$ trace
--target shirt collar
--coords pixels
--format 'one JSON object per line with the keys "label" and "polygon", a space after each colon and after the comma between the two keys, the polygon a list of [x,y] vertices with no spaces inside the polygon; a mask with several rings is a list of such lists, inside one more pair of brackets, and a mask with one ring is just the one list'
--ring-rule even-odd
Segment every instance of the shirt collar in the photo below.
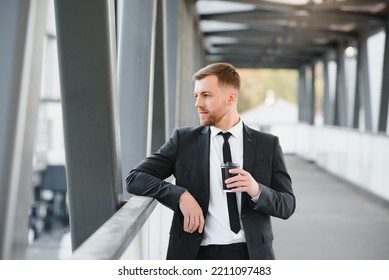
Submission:
{"label": "shirt collar", "polygon": [[[241,118],[238,123],[234,126],[227,130],[236,138],[238,138],[242,135],[243,131],[243,123]],[[221,133],[222,130],[216,127],[212,126],[210,126],[211,132],[211,138],[215,137],[220,131]],[[223,132],[227,132],[225,131],[223,131]]]}

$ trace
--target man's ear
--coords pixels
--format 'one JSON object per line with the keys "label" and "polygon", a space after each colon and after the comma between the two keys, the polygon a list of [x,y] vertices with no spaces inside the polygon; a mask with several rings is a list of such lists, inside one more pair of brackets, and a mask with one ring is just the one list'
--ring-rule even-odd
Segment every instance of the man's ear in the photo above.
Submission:
{"label": "man's ear", "polygon": [[233,103],[237,102],[238,96],[237,92],[235,90],[231,90],[228,95],[228,105],[232,105]]}

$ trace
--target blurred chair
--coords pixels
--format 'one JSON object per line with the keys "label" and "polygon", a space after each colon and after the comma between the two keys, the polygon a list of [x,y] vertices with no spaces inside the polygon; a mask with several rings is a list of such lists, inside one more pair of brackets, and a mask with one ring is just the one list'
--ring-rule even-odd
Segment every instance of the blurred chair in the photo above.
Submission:
{"label": "blurred chair", "polygon": [[50,222],[55,222],[55,220],[59,220],[63,225],[68,225],[68,210],[66,202],[67,185],[66,176],[65,166],[61,165],[48,165],[43,173],[42,182],[42,191],[51,190],[53,193],[51,208],[53,221]]}
{"label": "blurred chair", "polygon": [[34,175],[38,179],[35,179],[36,184],[33,184],[34,199],[32,205],[30,220],[30,226],[34,233],[34,239],[38,238],[40,234],[44,231],[50,232],[53,228],[66,227],[69,225],[69,218],[67,202],[66,203],[67,190],[66,171],[64,165],[48,165],[42,170],[37,171]]}

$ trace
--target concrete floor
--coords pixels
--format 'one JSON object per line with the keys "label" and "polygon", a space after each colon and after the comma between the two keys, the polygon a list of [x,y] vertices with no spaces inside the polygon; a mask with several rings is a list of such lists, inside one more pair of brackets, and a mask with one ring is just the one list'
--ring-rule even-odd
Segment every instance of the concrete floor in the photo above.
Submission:
{"label": "concrete floor", "polygon": [[58,226],[50,232],[43,234],[31,244],[27,247],[25,259],[30,260],[51,260],[66,259],[71,256],[71,246],[70,235],[68,227],[62,227]]}
{"label": "concrete floor", "polygon": [[273,225],[275,238],[274,247],[277,259],[286,260],[372,260],[389,259],[389,209],[388,205],[360,191],[354,186],[324,171],[315,165],[294,156],[286,156],[287,166],[292,178],[293,186],[297,202],[296,210],[293,216],[286,221],[274,218]]}

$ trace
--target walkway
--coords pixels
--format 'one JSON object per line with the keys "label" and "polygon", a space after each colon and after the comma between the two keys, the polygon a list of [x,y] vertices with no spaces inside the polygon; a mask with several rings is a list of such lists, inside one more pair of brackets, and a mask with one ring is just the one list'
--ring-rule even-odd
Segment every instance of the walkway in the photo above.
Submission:
{"label": "walkway", "polygon": [[[378,259],[389,259],[389,207],[383,205],[357,190],[343,181],[327,173],[313,164],[294,156],[286,156],[286,160],[292,179],[297,201],[296,213],[288,220],[273,219],[274,235],[275,233],[274,247],[277,259],[314,260],[320,260],[333,259],[337,260]],[[60,230],[51,236],[44,236],[29,247],[27,259],[56,259],[67,254],[70,245],[67,234],[62,238],[64,231]]]}
{"label": "walkway", "polygon": [[273,219],[274,235],[275,233],[274,247],[277,259],[314,260],[326,260],[330,259],[341,260],[350,260],[369,259],[373,260],[384,259],[389,260],[389,208],[371,197],[359,191],[354,187],[320,169],[315,165],[293,156],[287,156],[286,160],[292,179],[297,202],[296,213],[287,221]]}

